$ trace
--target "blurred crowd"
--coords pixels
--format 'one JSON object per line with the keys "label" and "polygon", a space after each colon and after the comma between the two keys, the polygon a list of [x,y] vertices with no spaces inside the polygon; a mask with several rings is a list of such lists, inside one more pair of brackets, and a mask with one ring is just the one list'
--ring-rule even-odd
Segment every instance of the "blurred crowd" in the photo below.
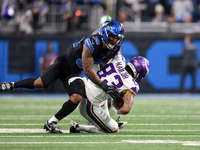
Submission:
{"label": "blurred crowd", "polygon": [[140,22],[170,22],[168,23],[177,22],[196,22],[200,20],[200,0],[125,0],[121,1],[118,1],[121,3],[117,6],[119,11],[118,16],[122,21],[125,20],[132,20]]}
{"label": "blurred crowd", "polygon": [[12,22],[12,20],[18,23],[20,29],[26,29],[26,32],[32,32],[42,27],[45,23],[52,22],[67,22],[66,31],[83,28],[88,29],[88,22],[91,22],[91,15],[98,15],[95,18],[100,20],[99,15],[103,16],[107,14],[111,15],[115,19],[119,20],[121,22],[127,21],[138,22],[166,22],[170,23],[177,22],[181,22],[185,23],[192,22],[200,22],[200,0],[0,0],[0,10],[1,12],[0,23],[3,24],[6,22]]}

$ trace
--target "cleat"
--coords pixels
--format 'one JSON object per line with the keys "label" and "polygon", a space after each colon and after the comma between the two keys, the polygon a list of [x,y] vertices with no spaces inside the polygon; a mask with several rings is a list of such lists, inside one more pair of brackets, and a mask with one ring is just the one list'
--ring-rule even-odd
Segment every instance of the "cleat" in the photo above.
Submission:
{"label": "cleat", "polygon": [[128,123],[125,121],[123,122],[117,122],[119,127],[119,129],[121,129],[125,127]]}
{"label": "cleat", "polygon": [[47,132],[48,131],[51,133],[59,134],[64,133],[57,127],[57,123],[56,122],[48,123],[48,120],[44,125],[44,130],[45,128]]}
{"label": "cleat", "polygon": [[121,129],[125,127],[128,123],[129,122],[123,121],[125,122],[120,122],[120,116],[119,116],[116,121],[118,124],[119,129]]}
{"label": "cleat", "polygon": [[4,83],[0,83],[0,91],[10,91],[14,89],[14,82],[2,82]]}
{"label": "cleat", "polygon": [[79,133],[81,132],[76,130],[79,126],[79,124],[72,120],[70,123],[70,133]]}

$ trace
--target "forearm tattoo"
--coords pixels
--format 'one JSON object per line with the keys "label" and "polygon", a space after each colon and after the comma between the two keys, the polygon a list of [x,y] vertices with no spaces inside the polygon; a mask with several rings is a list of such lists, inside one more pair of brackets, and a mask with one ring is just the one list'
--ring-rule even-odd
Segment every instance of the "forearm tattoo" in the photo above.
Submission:
{"label": "forearm tattoo", "polygon": [[93,82],[98,85],[102,82],[94,70],[92,69],[94,64],[94,60],[92,55],[90,51],[87,47],[87,46],[84,45],[84,48],[82,56],[82,63],[84,72],[87,77]]}
{"label": "forearm tattoo", "polygon": [[126,92],[126,94],[124,94],[123,101],[124,99],[124,103],[123,106],[119,109],[117,113],[120,114],[126,114],[131,110],[133,102],[134,94],[130,92]]}
{"label": "forearm tattoo", "polygon": [[124,103],[123,107],[130,110],[132,106],[133,102],[133,94],[129,92],[126,92],[128,93],[124,95]]}

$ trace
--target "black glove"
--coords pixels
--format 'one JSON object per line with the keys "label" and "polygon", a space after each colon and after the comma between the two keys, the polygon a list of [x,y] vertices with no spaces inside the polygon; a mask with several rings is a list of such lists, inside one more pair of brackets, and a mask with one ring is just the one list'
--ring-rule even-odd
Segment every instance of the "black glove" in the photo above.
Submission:
{"label": "black glove", "polygon": [[103,82],[100,83],[102,84],[98,85],[108,94],[114,99],[119,99],[120,98],[120,94],[113,86],[109,86]]}

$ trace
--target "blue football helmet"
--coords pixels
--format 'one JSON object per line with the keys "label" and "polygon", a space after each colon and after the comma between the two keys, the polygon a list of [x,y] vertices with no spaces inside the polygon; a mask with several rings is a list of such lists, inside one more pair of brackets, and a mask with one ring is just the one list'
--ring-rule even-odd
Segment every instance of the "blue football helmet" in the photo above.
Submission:
{"label": "blue football helmet", "polygon": [[123,42],[125,31],[123,25],[117,21],[113,19],[112,19],[109,21],[104,22],[100,29],[100,34],[102,38],[102,39],[106,45],[108,49],[113,49],[115,45],[110,44],[110,41],[109,36],[113,36],[119,40],[117,41],[116,45],[121,45],[122,41]]}

